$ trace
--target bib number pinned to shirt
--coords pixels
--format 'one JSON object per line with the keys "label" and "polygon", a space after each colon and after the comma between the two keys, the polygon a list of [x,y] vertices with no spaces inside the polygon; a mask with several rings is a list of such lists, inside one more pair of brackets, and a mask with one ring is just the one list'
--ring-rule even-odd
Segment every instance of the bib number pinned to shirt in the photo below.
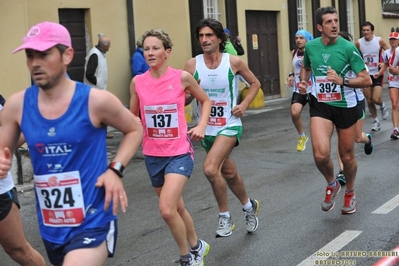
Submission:
{"label": "bib number pinned to shirt", "polygon": [[146,125],[148,137],[154,139],[172,139],[179,138],[178,115],[178,111],[177,104],[172,104],[170,105],[148,106],[144,106],[144,113],[146,120]]}
{"label": "bib number pinned to shirt", "polygon": [[83,195],[79,171],[72,171],[69,172],[45,175],[35,175],[34,179],[36,192],[43,219],[43,223],[47,226],[55,227],[66,226],[79,226],[84,220],[85,216]]}
{"label": "bib number pinned to shirt", "polygon": [[316,78],[317,97],[319,102],[326,102],[339,101],[343,98],[342,97],[340,89],[340,86],[332,82],[327,80],[326,76],[321,76],[317,77]]}
{"label": "bib number pinned to shirt", "polygon": [[213,126],[222,126],[226,125],[226,114],[225,109],[227,105],[227,103],[225,102],[218,102],[212,101],[212,103],[210,115],[208,122],[208,125]]}

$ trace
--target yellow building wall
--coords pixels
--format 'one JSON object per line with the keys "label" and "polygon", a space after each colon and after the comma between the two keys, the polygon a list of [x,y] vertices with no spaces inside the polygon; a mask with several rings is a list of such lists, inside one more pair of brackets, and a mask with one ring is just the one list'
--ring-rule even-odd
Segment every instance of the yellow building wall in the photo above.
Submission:
{"label": "yellow building wall", "polygon": [[399,27],[399,19],[397,18],[383,18],[382,16],[382,12],[381,1],[379,0],[378,1],[374,0],[365,0],[366,12],[366,20],[371,22],[375,27],[374,34],[383,38],[389,47],[389,42],[388,38],[392,27]]}
{"label": "yellow building wall", "polygon": [[[108,90],[116,95],[126,105],[129,101],[129,85],[131,77],[127,19],[126,2],[121,0],[114,1],[104,0],[72,0],[64,1],[32,0],[15,0],[11,1],[0,1],[0,21],[5,21],[5,23],[1,23],[0,34],[2,40],[7,39],[6,48],[0,51],[2,60],[11,61],[12,65],[7,64],[8,76],[5,71],[0,71],[2,80],[9,79],[13,89],[6,88],[4,93],[6,97],[13,92],[24,89],[30,85],[30,77],[25,65],[25,54],[21,52],[15,55],[11,55],[7,54],[22,43],[22,39],[31,26],[38,23],[46,20],[48,21],[59,22],[58,9],[63,8],[68,8],[87,9],[88,19],[87,24],[91,39],[92,47],[98,42],[97,34],[103,33],[111,39],[111,47],[107,55],[108,69]],[[8,36],[12,36],[11,40]]]}
{"label": "yellow building wall", "polygon": [[[32,25],[45,20],[58,22],[58,8],[72,8],[87,9],[86,13],[87,25],[93,47],[97,42],[97,34],[103,33],[111,39],[111,47],[107,55],[109,71],[109,89],[126,105],[129,101],[129,85],[131,77],[127,18],[126,1],[120,0],[16,0],[10,1],[0,1],[0,37],[3,41],[0,56],[2,63],[0,67],[0,78],[4,85],[0,93],[7,98],[10,94],[30,86],[30,76],[26,66],[24,53],[11,54],[12,50],[22,43],[22,39]],[[168,4],[161,4],[159,0],[133,1],[135,38],[139,38],[147,29],[163,29],[168,32],[174,44],[172,54],[169,60],[169,65],[176,68],[183,68],[185,63],[191,56],[191,38],[188,0],[168,0]],[[288,39],[288,18],[287,1],[273,1],[255,0],[251,1],[237,0],[238,31],[245,49],[247,49],[245,15],[245,10],[276,11],[278,32],[279,54],[280,89],[282,96],[286,97],[285,83],[287,74],[291,69],[291,57]],[[366,0],[366,19],[372,22],[375,26],[375,34],[382,37],[388,42],[388,36],[392,26],[398,27],[398,19],[382,19],[380,0]],[[220,15],[219,20],[226,25],[225,2],[220,0],[218,5]],[[353,4],[355,11],[355,21],[358,21],[358,1],[354,0]],[[312,32],[313,17],[309,15],[307,29]],[[306,0],[306,13],[311,14],[311,0]],[[320,6],[327,6],[332,4],[332,0],[320,0]],[[360,38],[359,25],[355,23],[355,39]],[[243,55],[242,59],[247,62],[247,55]]]}
{"label": "yellow building wall", "polygon": [[0,1],[0,38],[1,42],[0,57],[2,63],[0,65],[0,79],[2,83],[2,87],[0,93],[7,99],[11,94],[27,87],[30,81],[29,73],[26,66],[25,59],[25,55],[12,54],[12,51],[22,44],[22,39],[26,33],[26,3],[22,0],[17,0],[13,1]]}
{"label": "yellow building wall", "polygon": [[[332,6],[332,1],[330,0],[320,0],[320,7],[331,6]],[[338,1],[335,1],[337,6],[338,2]]]}

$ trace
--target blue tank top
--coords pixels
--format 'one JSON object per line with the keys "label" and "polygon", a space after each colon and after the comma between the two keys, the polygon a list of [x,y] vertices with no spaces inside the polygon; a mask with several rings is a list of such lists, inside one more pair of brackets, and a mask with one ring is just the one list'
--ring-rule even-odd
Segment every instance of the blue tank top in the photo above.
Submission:
{"label": "blue tank top", "polygon": [[34,177],[38,218],[41,235],[45,240],[55,243],[62,244],[83,230],[100,226],[116,219],[112,212],[112,203],[108,210],[104,212],[105,188],[95,188],[98,177],[107,170],[106,127],[98,128],[93,125],[89,117],[88,106],[90,87],[76,81],[76,88],[68,109],[63,115],[56,119],[49,120],[43,117],[38,108],[38,96],[39,88],[35,85],[29,88],[25,92],[21,125],[21,129],[26,139],[29,149],[34,172]]}

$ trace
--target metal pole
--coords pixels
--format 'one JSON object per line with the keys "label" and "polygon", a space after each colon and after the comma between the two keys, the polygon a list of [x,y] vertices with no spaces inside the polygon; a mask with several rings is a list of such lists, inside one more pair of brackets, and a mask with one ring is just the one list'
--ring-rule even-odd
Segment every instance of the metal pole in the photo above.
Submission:
{"label": "metal pole", "polygon": [[127,16],[128,35],[129,41],[129,46],[130,58],[131,58],[136,49],[135,40],[135,34],[134,19],[133,0],[126,0]]}
{"label": "metal pole", "polygon": [[22,185],[23,183],[23,175],[22,166],[21,153],[20,148],[18,149],[17,150],[15,154],[17,159],[17,165],[18,185]]}

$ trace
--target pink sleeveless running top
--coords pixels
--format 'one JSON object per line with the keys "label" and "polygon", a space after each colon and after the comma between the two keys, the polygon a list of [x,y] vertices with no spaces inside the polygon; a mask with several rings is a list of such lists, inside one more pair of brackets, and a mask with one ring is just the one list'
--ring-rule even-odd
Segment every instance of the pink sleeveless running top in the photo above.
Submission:
{"label": "pink sleeveless running top", "polygon": [[150,70],[141,75],[137,75],[135,85],[140,105],[140,113],[144,131],[143,142],[143,152],[145,155],[162,157],[182,155],[193,151],[190,138],[187,134],[188,127],[185,118],[185,94],[181,82],[181,77],[182,71],[168,67],[166,73],[161,77],[157,79],[151,76]]}

